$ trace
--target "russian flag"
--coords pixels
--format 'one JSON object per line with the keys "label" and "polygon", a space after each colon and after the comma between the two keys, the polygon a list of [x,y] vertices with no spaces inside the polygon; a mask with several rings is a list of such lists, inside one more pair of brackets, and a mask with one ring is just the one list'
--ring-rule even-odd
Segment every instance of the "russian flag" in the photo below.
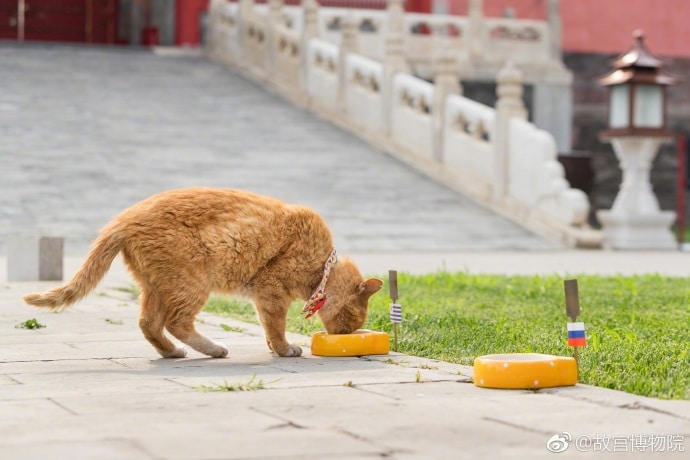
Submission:
{"label": "russian flag", "polygon": [[586,342],[585,329],[584,322],[567,322],[567,327],[568,345],[575,347],[583,347],[587,345]]}

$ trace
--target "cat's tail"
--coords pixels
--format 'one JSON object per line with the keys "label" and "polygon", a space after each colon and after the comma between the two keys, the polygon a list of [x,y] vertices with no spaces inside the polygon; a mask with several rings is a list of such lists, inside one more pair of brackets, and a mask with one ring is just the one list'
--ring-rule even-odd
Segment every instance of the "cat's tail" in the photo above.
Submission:
{"label": "cat's tail", "polygon": [[71,305],[84,297],[93,290],[108,271],[113,261],[124,245],[124,238],[111,228],[104,230],[95,242],[83,265],[68,283],[43,294],[35,293],[25,295],[23,299],[26,303],[35,306],[55,310],[61,307]]}

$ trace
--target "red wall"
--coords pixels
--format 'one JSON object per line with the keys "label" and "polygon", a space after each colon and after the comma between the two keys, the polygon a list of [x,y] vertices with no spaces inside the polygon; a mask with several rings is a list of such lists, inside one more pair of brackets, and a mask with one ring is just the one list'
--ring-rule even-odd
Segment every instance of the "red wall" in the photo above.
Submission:
{"label": "red wall", "polygon": [[179,46],[195,46],[199,45],[201,41],[200,18],[201,13],[207,10],[208,6],[208,0],[177,0],[176,5],[176,44]]}
{"label": "red wall", "polygon": [[659,55],[674,56],[690,56],[690,9],[690,3],[686,0],[664,0],[660,1],[638,0],[599,0],[595,2],[590,1],[562,0],[562,10],[564,34],[564,48],[569,51],[591,51],[605,53],[625,52],[632,45],[632,34],[635,29],[644,29],[646,36],[646,43],[652,52]]}
{"label": "red wall", "polygon": [[[690,0],[561,0],[561,14],[563,33],[563,49],[567,51],[605,53],[623,53],[632,45],[632,32],[639,28],[645,31],[647,44],[653,53],[664,56],[690,57]],[[506,8],[511,7],[517,14],[517,18],[529,18],[546,19],[546,0],[484,0],[484,12],[486,16],[495,17],[502,16]],[[468,0],[447,0],[452,14],[467,15]]]}

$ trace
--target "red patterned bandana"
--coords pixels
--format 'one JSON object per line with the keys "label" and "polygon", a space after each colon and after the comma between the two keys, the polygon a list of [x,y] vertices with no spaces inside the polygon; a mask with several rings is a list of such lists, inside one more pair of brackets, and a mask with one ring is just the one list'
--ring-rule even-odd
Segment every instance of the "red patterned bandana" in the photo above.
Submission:
{"label": "red patterned bandana", "polygon": [[302,310],[302,314],[306,313],[305,318],[309,318],[313,315],[325,304],[326,300],[325,288],[331,271],[337,260],[336,251],[334,247],[324,266],[324,273],[321,282],[316,290],[305,304]]}

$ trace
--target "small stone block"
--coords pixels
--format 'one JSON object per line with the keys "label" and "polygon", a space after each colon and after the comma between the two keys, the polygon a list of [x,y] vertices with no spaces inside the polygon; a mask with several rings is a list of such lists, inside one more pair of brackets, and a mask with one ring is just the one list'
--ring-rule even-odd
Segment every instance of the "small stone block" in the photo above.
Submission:
{"label": "small stone block", "polygon": [[63,281],[63,260],[64,238],[60,237],[41,237],[39,241],[39,281]]}
{"label": "small stone block", "polygon": [[58,237],[45,237],[37,238],[33,236],[12,236],[8,240],[7,275],[8,282],[23,281],[61,281],[63,277],[63,260],[64,238]]}

